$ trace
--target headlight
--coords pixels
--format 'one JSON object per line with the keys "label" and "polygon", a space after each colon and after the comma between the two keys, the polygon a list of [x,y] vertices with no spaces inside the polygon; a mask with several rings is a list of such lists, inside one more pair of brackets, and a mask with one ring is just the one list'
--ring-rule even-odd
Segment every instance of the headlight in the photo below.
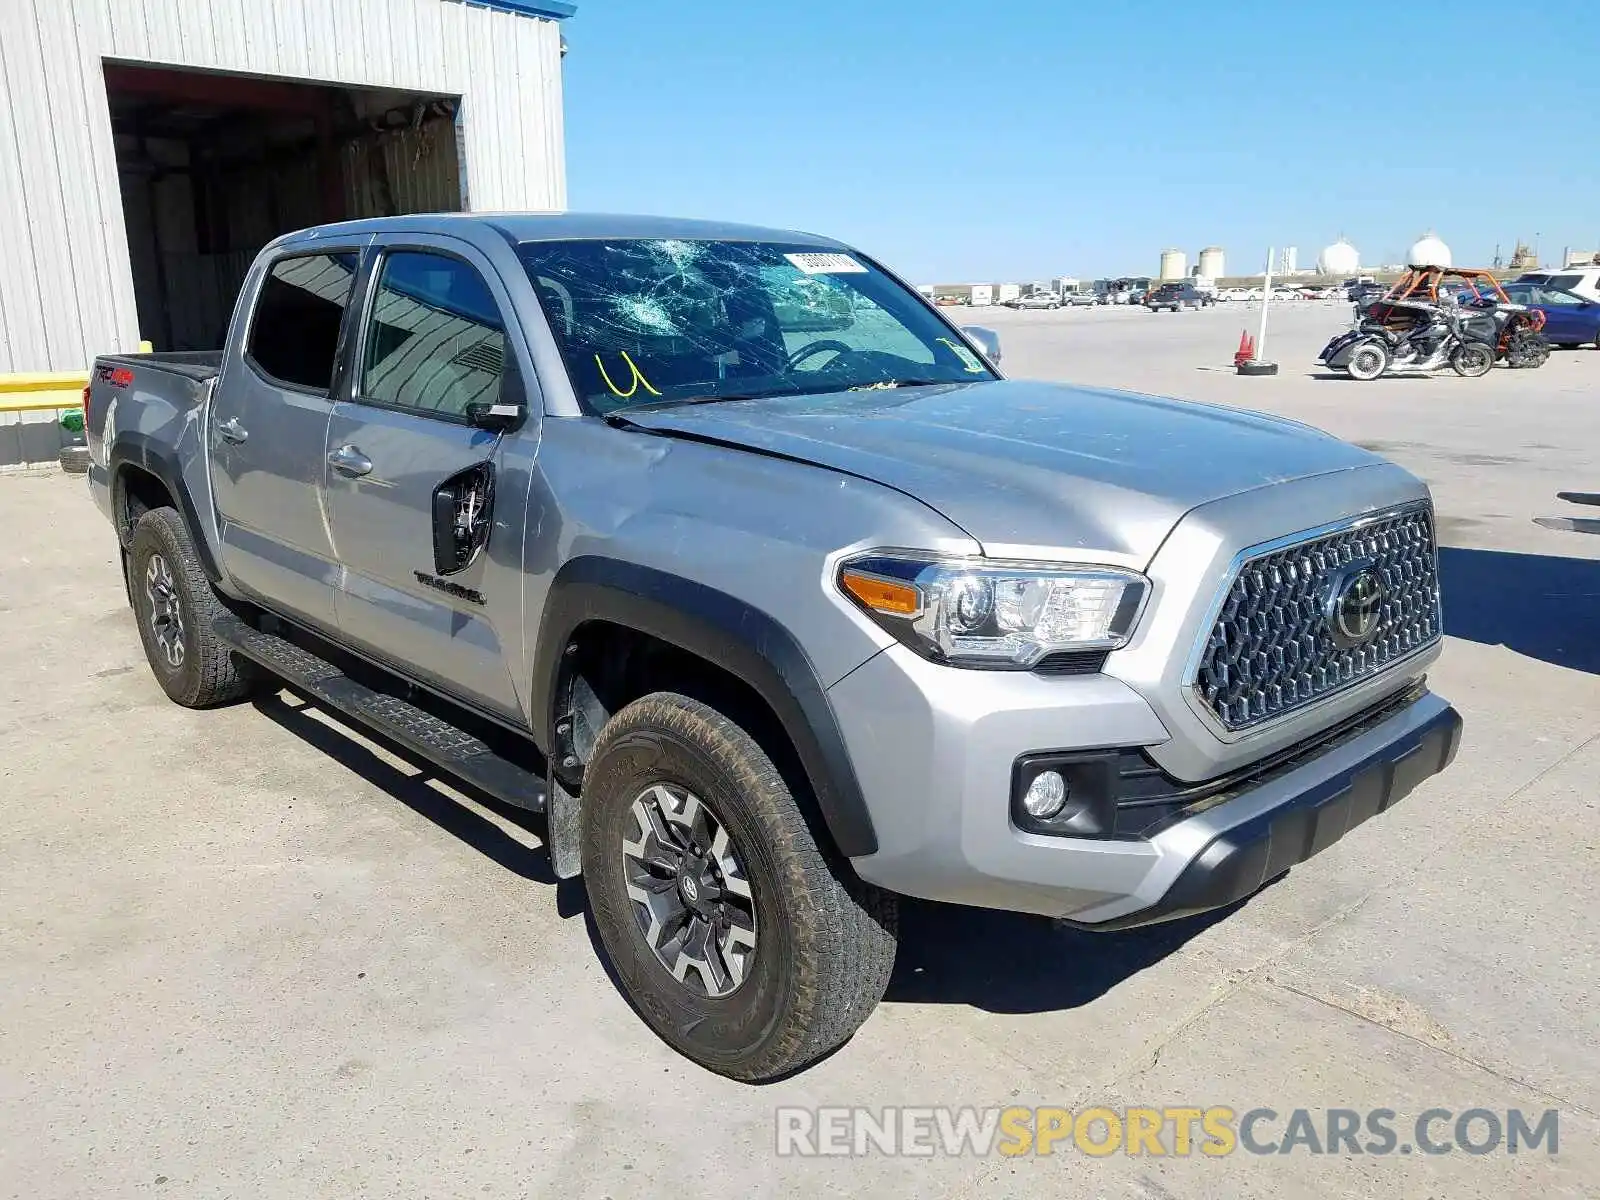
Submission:
{"label": "headlight", "polygon": [[1055,651],[1112,650],[1127,643],[1148,589],[1147,581],[1136,573],[1109,567],[1063,567],[980,559],[941,558],[906,552],[874,551],[844,561],[837,580],[841,590],[889,632],[927,658],[957,666],[1027,669]]}

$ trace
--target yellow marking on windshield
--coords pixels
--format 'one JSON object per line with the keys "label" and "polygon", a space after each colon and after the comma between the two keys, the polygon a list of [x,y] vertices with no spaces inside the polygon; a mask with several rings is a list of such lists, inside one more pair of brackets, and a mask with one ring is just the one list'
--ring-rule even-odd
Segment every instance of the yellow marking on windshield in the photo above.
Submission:
{"label": "yellow marking on windshield", "polygon": [[630,387],[625,391],[619,389],[610,376],[599,353],[593,355],[603,381],[610,391],[619,398],[631,398],[641,384],[652,395],[659,397],[663,394],[653,387],[626,350],[618,352],[631,371]]}

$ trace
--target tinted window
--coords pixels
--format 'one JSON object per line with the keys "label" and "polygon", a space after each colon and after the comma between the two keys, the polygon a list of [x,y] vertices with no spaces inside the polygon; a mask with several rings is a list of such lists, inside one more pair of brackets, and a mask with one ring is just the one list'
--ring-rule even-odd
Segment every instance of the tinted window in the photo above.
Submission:
{"label": "tinted window", "polygon": [[278,381],[300,388],[324,392],[331,388],[341,322],[351,294],[358,259],[353,253],[288,257],[273,264],[257,299],[247,351],[249,357],[258,368]]}
{"label": "tinted window", "polygon": [[373,403],[460,418],[472,403],[493,403],[498,398],[505,367],[506,339],[498,305],[476,268],[460,260],[427,252],[396,252],[385,257],[363,356],[360,398]]}
{"label": "tinted window", "polygon": [[993,377],[978,355],[920,299],[869,262],[846,252],[779,243],[672,239],[542,241],[522,245],[520,253],[561,351],[576,394],[588,412],[605,413],[632,405],[727,398],[807,395],[849,390],[969,382]]}
{"label": "tinted window", "polygon": [[1584,277],[1574,274],[1569,275],[1558,275],[1549,279],[1549,286],[1559,289],[1571,289],[1581,285]]}

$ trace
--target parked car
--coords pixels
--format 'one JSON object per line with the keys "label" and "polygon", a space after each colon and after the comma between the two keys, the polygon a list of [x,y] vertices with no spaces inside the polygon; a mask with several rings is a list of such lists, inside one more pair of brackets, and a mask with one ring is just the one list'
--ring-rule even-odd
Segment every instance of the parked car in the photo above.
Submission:
{"label": "parked car", "polygon": [[1064,293],[1062,298],[1065,305],[1069,307],[1078,307],[1082,306],[1093,307],[1104,303],[1103,297],[1093,292],[1079,291]]}
{"label": "parked car", "polygon": [[[1226,408],[1001,377],[993,332],[959,327],[848,245],[812,235],[706,222],[578,215],[457,214],[361,220],[292,234],[268,244],[246,275],[224,349],[215,354],[106,355],[96,360],[85,406],[91,495],[115,528],[127,595],[154,679],[176,704],[207,709],[286,683],[478,794],[540,813],[553,876],[583,876],[592,929],[633,1009],[663,1040],[708,1069],[746,1081],[779,1078],[847,1041],[883,996],[895,958],[898,895],[1041,914],[1095,930],[1122,929],[1230,905],[1392,805],[1453,758],[1462,721],[1424,682],[1442,644],[1433,511],[1427,485],[1397,465],[1300,423]],[[785,330],[783,313],[826,314],[829,332]],[[816,304],[818,287],[845,294],[850,304]]]}
{"label": "parked car", "polygon": [[1176,313],[1182,307],[1203,308],[1215,302],[1210,295],[1199,290],[1189,282],[1169,282],[1156,286],[1142,301],[1151,312],[1166,309]]}
{"label": "parked car", "polygon": [[1043,292],[1021,297],[1015,302],[1015,307],[1025,310],[1054,310],[1061,308],[1061,299],[1055,293]]}
{"label": "parked car", "polygon": [[1587,299],[1573,292],[1522,279],[1501,285],[1507,297],[1515,303],[1526,305],[1545,314],[1545,323],[1542,333],[1545,340],[1556,347],[1574,349],[1588,343],[1600,348],[1600,302]]}
{"label": "parked car", "polygon": [[1515,283],[1528,283],[1562,292],[1568,292],[1584,300],[1600,303],[1600,266],[1570,268],[1559,271],[1531,271],[1519,276]]}
{"label": "parked car", "polygon": [[1279,301],[1296,300],[1300,298],[1299,289],[1283,286],[1275,286],[1272,290],[1272,297],[1274,301]]}

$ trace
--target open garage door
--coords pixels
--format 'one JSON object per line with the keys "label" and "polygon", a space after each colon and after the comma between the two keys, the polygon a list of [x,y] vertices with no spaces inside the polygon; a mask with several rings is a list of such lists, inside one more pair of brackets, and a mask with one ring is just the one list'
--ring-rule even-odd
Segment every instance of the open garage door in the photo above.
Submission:
{"label": "open garage door", "polygon": [[104,68],[141,335],[161,350],[211,350],[221,346],[237,292],[253,258],[265,243],[285,232],[329,221],[417,212],[454,211],[464,207],[457,123],[458,98],[282,81],[259,77],[150,67],[107,61]]}

